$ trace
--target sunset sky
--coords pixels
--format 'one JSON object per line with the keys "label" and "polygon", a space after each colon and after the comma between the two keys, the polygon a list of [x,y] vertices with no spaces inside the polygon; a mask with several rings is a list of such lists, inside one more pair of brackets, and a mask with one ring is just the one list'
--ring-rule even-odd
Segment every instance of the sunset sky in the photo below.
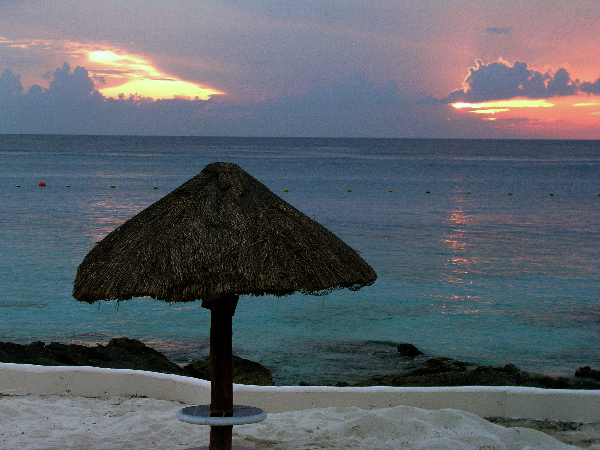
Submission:
{"label": "sunset sky", "polygon": [[105,0],[0,0],[0,133],[130,134],[280,136],[600,139],[600,2],[596,0],[529,0],[308,0],[300,2],[273,0]]}

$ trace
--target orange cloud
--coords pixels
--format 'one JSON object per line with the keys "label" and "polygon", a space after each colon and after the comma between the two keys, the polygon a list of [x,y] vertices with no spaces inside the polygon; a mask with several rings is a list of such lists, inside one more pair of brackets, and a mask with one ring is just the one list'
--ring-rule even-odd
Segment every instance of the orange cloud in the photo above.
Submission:
{"label": "orange cloud", "polygon": [[458,112],[463,113],[483,114],[482,119],[495,128],[514,128],[545,130],[559,133],[553,137],[560,137],[561,132],[564,137],[597,139],[600,126],[600,102],[588,101],[586,96],[580,94],[566,97],[555,97],[549,100],[541,99],[530,99],[522,98],[475,103],[455,103],[451,104]]}
{"label": "orange cloud", "polygon": [[462,87],[451,92],[443,101],[451,106],[460,114],[477,114],[494,129],[511,128],[525,131],[535,129],[536,133],[527,137],[544,137],[543,131],[551,132],[545,137],[583,139],[600,139],[600,102],[593,97],[600,96],[600,78],[593,82],[583,82],[572,78],[568,70],[562,67],[555,72],[549,69],[543,72],[533,68],[524,62],[516,61],[512,65],[501,59],[487,64],[479,60],[469,70]]}
{"label": "orange cloud", "polygon": [[552,107],[555,105],[546,100],[542,99],[514,98],[516,99],[500,100],[496,100],[478,103],[469,103],[459,102],[450,104],[455,108],[458,109],[480,110],[485,109],[493,110],[499,113],[499,109],[506,112],[512,108],[529,108]]}
{"label": "orange cloud", "polygon": [[576,103],[572,105],[575,107],[579,107],[596,106],[600,106],[600,102],[582,102],[580,103]]}
{"label": "orange cloud", "polygon": [[471,111],[469,112],[480,114],[494,114],[509,111],[509,109],[507,108],[487,108],[485,109],[480,109]]}
{"label": "orange cloud", "polygon": [[224,95],[224,92],[199,84],[179,79],[171,75],[162,72],[147,59],[141,56],[129,54],[121,50],[91,50],[87,52],[89,70],[96,79],[102,80],[102,84],[97,89],[106,97],[117,98],[122,94],[126,96],[136,94],[143,97],[150,97],[156,99],[187,98],[206,100],[214,95]]}
{"label": "orange cloud", "polygon": [[[67,40],[53,40],[25,39],[13,40],[0,36],[0,46],[19,50],[38,61],[38,65],[47,64],[57,65],[67,61],[71,67],[85,66],[95,81],[95,86],[105,97],[118,98],[121,93],[126,96],[135,95],[157,99],[165,99],[182,98],[206,100],[214,95],[225,95],[225,93],[212,87],[182,79],[164,72],[157,68],[151,60],[143,56],[130,53],[116,45],[108,43],[84,43]],[[30,74],[25,74],[26,81],[44,85],[44,80],[32,78]]]}

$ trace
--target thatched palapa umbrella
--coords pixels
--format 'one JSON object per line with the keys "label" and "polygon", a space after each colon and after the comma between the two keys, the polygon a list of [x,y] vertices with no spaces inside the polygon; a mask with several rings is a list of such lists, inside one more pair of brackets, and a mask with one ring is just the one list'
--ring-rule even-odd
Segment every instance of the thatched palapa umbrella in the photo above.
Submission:
{"label": "thatched palapa umbrella", "polygon": [[[357,253],[331,232],[280,198],[238,166],[230,163],[214,163],[205,167],[202,172],[118,227],[92,248],[78,268],[72,295],[78,300],[90,303],[105,299],[125,300],[145,296],[170,302],[183,302],[202,300],[202,306],[211,309],[210,355],[211,369],[211,415],[231,416],[233,404],[232,375],[232,319],[239,295],[261,296],[267,294],[282,296],[297,292],[312,294],[323,294],[335,289],[348,288],[354,290],[373,283],[377,276],[373,270]],[[211,448],[226,448],[231,446],[231,427],[211,427]]]}

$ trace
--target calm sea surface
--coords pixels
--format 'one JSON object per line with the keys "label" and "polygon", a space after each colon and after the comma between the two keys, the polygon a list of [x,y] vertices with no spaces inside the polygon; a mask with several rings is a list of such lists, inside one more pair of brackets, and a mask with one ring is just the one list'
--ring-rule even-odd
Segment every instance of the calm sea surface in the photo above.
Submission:
{"label": "calm sea surface", "polygon": [[405,369],[408,363],[395,355],[394,343],[411,342],[427,353],[499,366],[512,361],[522,369],[548,374],[571,374],[582,365],[600,366],[600,141],[540,141],[199,138],[44,136],[0,136],[0,341],[26,343],[35,340],[94,344],[120,335],[138,338],[181,363],[207,354],[210,314],[197,303],[171,305],[149,299],[82,305],[70,296],[77,266],[93,245],[116,227],[217,160],[237,163],[283,198],[340,236],[369,262],[380,276],[375,284],[357,292],[337,291],[323,297],[304,296],[241,298],[234,320],[234,352],[271,367],[278,384],[317,383],[355,380]]}

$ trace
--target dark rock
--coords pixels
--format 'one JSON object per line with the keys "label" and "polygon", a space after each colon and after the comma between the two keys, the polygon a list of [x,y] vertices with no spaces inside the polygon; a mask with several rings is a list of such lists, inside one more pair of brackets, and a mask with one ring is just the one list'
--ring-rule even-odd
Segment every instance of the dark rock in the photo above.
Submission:
{"label": "dark rock", "polygon": [[521,386],[554,389],[600,389],[600,383],[578,383],[566,378],[559,378],[529,373],[521,370],[513,364],[508,364],[502,367],[496,367],[480,366],[465,362],[457,361],[446,358],[432,358],[425,362],[423,366],[407,373],[373,378],[357,384],[357,386],[401,386],[424,387],[447,386]]}
{"label": "dark rock", "polygon": [[148,352],[149,349],[152,352],[158,353],[138,340],[125,337],[121,337],[119,338],[115,338],[111,339],[107,345],[107,347],[113,347],[125,349],[131,349],[135,351]]}
{"label": "dark rock", "polygon": [[[127,338],[114,338],[106,345],[86,346],[53,342],[47,345],[43,342],[38,341],[23,345],[0,341],[0,362],[61,366],[89,366],[124,369],[133,369],[182,375],[204,379],[210,379],[209,363],[207,359],[192,362],[183,368],[167,359],[164,355],[136,340]],[[440,357],[424,359],[417,358],[412,366],[418,368],[399,374],[374,377],[355,385],[360,386],[523,386],[558,389],[600,389],[600,371],[594,370],[587,366],[578,369],[575,374],[576,379],[558,378],[528,373],[511,364],[500,367],[482,366]],[[234,382],[242,384],[263,385],[274,385],[271,372],[260,364],[234,356]],[[339,382],[336,386],[347,386],[349,383]]]}
{"label": "dark rock", "polygon": [[402,343],[397,345],[397,349],[399,354],[402,356],[411,357],[415,357],[424,354],[417,347],[412,344],[408,343]]}
{"label": "dark rock", "polygon": [[458,361],[443,357],[437,357],[429,359],[425,362],[423,367],[412,371],[408,374],[415,376],[430,375],[451,372],[465,372],[469,366],[469,363]]}
{"label": "dark rock", "polygon": [[[266,386],[273,386],[274,384],[271,372],[266,368],[258,363],[233,355],[233,382],[240,384]],[[210,380],[210,370],[209,357],[203,359],[194,361],[183,368],[184,375],[201,379]]]}
{"label": "dark rock", "polygon": [[139,341],[127,338],[114,338],[105,346],[98,344],[94,347],[53,342],[47,345],[40,341],[25,345],[0,342],[0,361],[14,363],[53,366],[90,366],[106,368],[132,369],[175,374],[183,374],[181,367],[170,361],[163,355]]}
{"label": "dark rock", "polygon": [[35,341],[28,344],[27,343],[27,347],[33,349],[43,349],[45,345],[45,343],[41,341]]}
{"label": "dark rock", "polygon": [[[204,379],[210,379],[210,372],[208,360],[195,361],[183,368],[167,359],[163,354],[147,346],[140,341],[124,337],[111,339],[107,345],[86,346],[53,342],[47,345],[43,342],[38,341],[23,345],[6,342],[0,342],[0,362],[54,366],[89,366],[107,368],[140,370],[189,376]],[[271,372],[263,366],[255,362],[234,356],[234,382],[242,384],[265,385],[274,385]]]}
{"label": "dark rock", "polygon": [[122,366],[130,366],[122,368],[135,368],[138,370],[143,370],[155,372],[177,374],[183,374],[181,367],[167,359],[163,354],[149,347],[137,340],[122,337],[111,339],[103,351],[107,358],[113,361],[121,361]]}
{"label": "dark rock", "polygon": [[578,368],[575,373],[575,376],[578,377],[585,378],[589,378],[600,381],[600,370],[594,370],[589,366],[583,366],[585,367]]}

